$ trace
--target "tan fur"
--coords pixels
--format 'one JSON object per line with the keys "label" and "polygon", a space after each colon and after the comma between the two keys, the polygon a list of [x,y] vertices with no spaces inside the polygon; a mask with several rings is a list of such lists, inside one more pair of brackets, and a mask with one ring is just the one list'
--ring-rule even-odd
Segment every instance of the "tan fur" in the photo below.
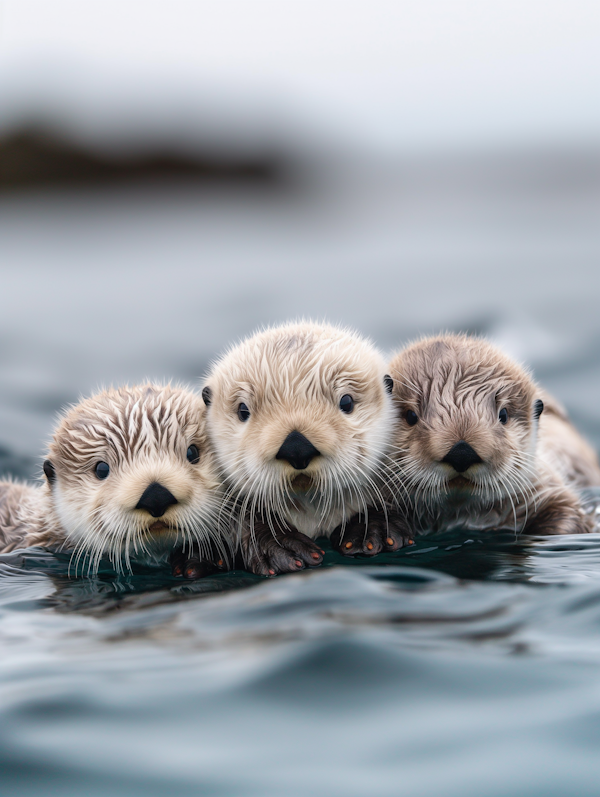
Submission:
{"label": "tan fur", "polygon": [[544,411],[540,419],[540,431],[538,445],[538,455],[558,472],[566,483],[578,489],[600,486],[600,468],[596,453],[589,444],[577,431],[569,420],[566,412],[556,399],[545,392],[540,392],[544,402]]}
{"label": "tan fur", "polygon": [[[313,539],[319,535],[328,535],[376,497],[374,476],[388,444],[392,418],[391,400],[384,387],[385,361],[372,344],[350,331],[332,326],[303,322],[268,329],[252,336],[233,348],[214,365],[205,383],[213,393],[208,415],[208,427],[221,468],[242,518],[253,518],[257,514],[280,518],[284,523]],[[295,470],[288,462],[275,458],[287,435],[295,430],[305,436],[321,453],[302,471]],[[345,414],[339,407],[340,398],[346,394],[353,396],[355,406],[352,414]],[[241,401],[247,405],[251,414],[247,422],[241,422],[236,414]]]}
{"label": "tan fur", "polygon": [[0,481],[0,552],[8,552],[20,547],[24,547],[23,540],[32,528],[32,520],[35,516],[37,522],[38,508],[43,505],[41,488],[8,480]]}
{"label": "tan fur", "polygon": [[[11,484],[4,485],[0,494],[0,519],[5,550],[18,545],[73,550],[75,566],[84,562],[89,569],[96,570],[101,557],[108,557],[119,570],[123,563],[128,567],[132,558],[161,560],[178,544],[208,549],[210,541],[224,547],[224,540],[218,535],[222,490],[205,430],[205,406],[198,395],[178,387],[147,384],[104,391],[70,408],[61,419],[50,444],[47,457],[55,469],[56,478],[40,487]],[[169,507],[159,519],[136,507],[145,489],[154,482],[158,482],[172,493],[179,503]],[[95,473],[97,462],[106,462],[111,469],[107,479],[99,480]],[[185,454],[192,443],[200,450],[200,461],[196,464],[189,463]]]}
{"label": "tan fur", "polygon": [[[510,528],[541,533],[570,533],[591,531],[591,519],[582,513],[576,489],[600,484],[600,469],[595,453],[574,429],[560,405],[537,386],[528,373],[488,341],[462,335],[445,335],[413,343],[394,357],[389,368],[394,381],[393,396],[397,411],[394,459],[388,471],[388,482],[400,504],[405,504],[421,529],[443,529],[457,525],[476,529]],[[484,461],[459,474],[442,460],[458,441],[466,441]],[[539,422],[535,416],[535,401],[541,397],[546,405]],[[405,418],[408,409],[416,413],[419,421],[412,427]],[[508,422],[504,425],[498,420],[502,407],[508,411]]]}

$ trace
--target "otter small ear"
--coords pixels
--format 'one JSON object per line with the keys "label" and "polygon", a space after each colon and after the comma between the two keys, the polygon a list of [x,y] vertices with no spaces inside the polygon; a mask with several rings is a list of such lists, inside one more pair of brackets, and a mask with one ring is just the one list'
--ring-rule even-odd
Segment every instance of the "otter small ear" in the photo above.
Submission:
{"label": "otter small ear", "polygon": [[212,399],[212,392],[211,388],[207,386],[202,391],[202,397],[204,402],[206,406],[210,406]]}
{"label": "otter small ear", "polygon": [[43,464],[43,470],[46,477],[49,483],[51,484],[55,481],[56,475],[55,469],[50,460],[45,460]]}
{"label": "otter small ear", "polygon": [[393,389],[394,382],[392,377],[391,376],[386,374],[384,377],[384,384],[387,392],[391,394]]}
{"label": "otter small ear", "polygon": [[537,399],[534,403],[534,416],[536,420],[539,419],[539,418],[543,411],[544,407],[543,401],[541,399]]}

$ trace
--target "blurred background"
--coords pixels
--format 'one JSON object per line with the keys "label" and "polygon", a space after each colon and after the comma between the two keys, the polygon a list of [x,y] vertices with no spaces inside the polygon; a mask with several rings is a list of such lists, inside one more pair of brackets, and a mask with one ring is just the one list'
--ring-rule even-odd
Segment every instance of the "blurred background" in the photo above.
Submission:
{"label": "blurred background", "polygon": [[[103,385],[152,378],[197,382],[212,358],[232,342],[263,325],[306,316],[354,326],[390,351],[424,332],[464,330],[487,334],[535,369],[536,376],[562,399],[581,428],[600,449],[600,3],[583,0],[194,0],[0,0],[0,473],[35,478],[58,409]],[[69,579],[68,558],[31,551],[0,556],[0,789],[14,797],[258,795],[262,797],[430,797],[536,797],[597,796],[600,773],[600,535],[545,540],[534,547],[514,534],[419,537],[413,547],[372,560],[345,560],[329,552],[321,569],[266,581],[237,572],[183,584],[165,572]]]}
{"label": "blurred background", "polygon": [[198,380],[211,359],[231,342],[265,324],[306,316],[353,325],[389,350],[422,333],[448,329],[487,333],[535,368],[536,375],[565,402],[578,423],[600,447],[599,296],[600,281],[600,5],[582,0],[463,1],[347,0],[163,1],[0,0],[0,471],[31,477],[37,474],[43,447],[59,408],[102,385],[145,378]]}

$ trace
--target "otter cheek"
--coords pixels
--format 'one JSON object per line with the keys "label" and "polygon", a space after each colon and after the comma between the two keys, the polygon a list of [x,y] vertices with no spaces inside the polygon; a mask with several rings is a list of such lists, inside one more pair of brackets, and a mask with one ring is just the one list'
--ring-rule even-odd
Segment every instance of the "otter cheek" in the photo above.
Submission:
{"label": "otter cheek", "polygon": [[517,433],[511,432],[503,442],[503,445],[499,446],[499,452],[498,457],[501,461],[503,465],[508,465],[513,469],[517,464],[516,460],[520,452],[524,450],[526,446],[522,435]]}
{"label": "otter cheek", "polygon": [[445,455],[448,449],[448,441],[441,437],[436,437],[417,425],[410,428],[410,432],[406,433],[403,448],[408,448],[410,456],[414,461],[426,466],[430,466],[435,463],[440,461]]}
{"label": "otter cheek", "polygon": [[85,485],[77,485],[61,490],[56,490],[55,506],[58,517],[69,538],[74,541],[78,541],[89,533],[93,520],[99,511],[104,512],[104,501],[98,500],[97,489],[89,490]]}

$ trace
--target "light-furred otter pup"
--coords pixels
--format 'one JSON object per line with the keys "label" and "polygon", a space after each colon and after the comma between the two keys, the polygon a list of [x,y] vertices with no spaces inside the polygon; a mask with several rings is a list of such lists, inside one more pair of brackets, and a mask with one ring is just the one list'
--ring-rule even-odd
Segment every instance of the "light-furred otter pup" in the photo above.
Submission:
{"label": "light-furred otter pup", "polygon": [[[256,574],[273,575],[320,564],[323,552],[313,541],[318,535],[333,535],[333,544],[346,554],[375,554],[383,548],[396,551],[405,541],[402,530],[389,523],[376,482],[377,473],[388,447],[394,420],[384,359],[372,344],[350,330],[303,321],[267,329],[248,338],[225,354],[211,369],[202,394],[208,407],[208,430],[241,527],[241,551],[245,566]],[[349,523],[359,513],[362,521]]]}
{"label": "light-furred otter pup", "polygon": [[[74,571],[81,565],[88,572],[96,571],[101,559],[107,557],[117,569],[130,568],[131,561],[167,561],[174,550],[195,548],[205,560],[225,558],[229,552],[229,541],[219,531],[222,488],[206,436],[204,403],[195,393],[175,386],[145,385],[106,390],[69,408],[61,419],[51,441],[44,465],[45,484],[36,487],[10,482],[0,483],[0,548],[5,551],[34,545],[54,550],[71,550]],[[186,576],[197,577],[203,569],[199,556],[189,562]],[[182,556],[173,555],[172,564],[175,575],[182,573]]]}
{"label": "light-furred otter pup", "polygon": [[486,340],[462,335],[444,335],[415,342],[395,356],[389,367],[394,382],[393,397],[398,418],[394,440],[394,471],[390,471],[390,487],[395,490],[400,504],[411,507],[413,525],[424,530],[441,530],[459,526],[475,529],[511,529],[536,534],[563,534],[593,531],[593,519],[582,511],[577,489],[600,484],[600,470],[595,453],[572,426],[562,408],[536,385],[527,371]]}

